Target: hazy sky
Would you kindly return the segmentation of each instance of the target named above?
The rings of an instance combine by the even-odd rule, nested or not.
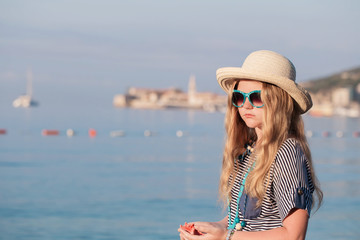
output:
[[[186,89],[190,74],[196,75],[198,91],[221,91],[216,82],[215,73],[217,68],[225,66],[240,66],[245,57],[254,50],[265,49],[273,50],[283,54],[293,61],[297,69],[297,81],[304,81],[324,76],[354,67],[360,66],[360,33],[359,29],[360,15],[360,0],[275,1],[263,0],[242,1],[238,0],[231,1],[191,0],[174,1],[106,0],[102,1],[82,0],[1,0],[0,5],[0,96],[0,101],[11,101],[25,91],[25,77],[27,68],[31,66],[34,77],[34,95],[42,98],[66,95],[70,98],[95,94],[100,98],[111,100],[115,93],[122,93],[130,86],[164,88],[175,86]]]

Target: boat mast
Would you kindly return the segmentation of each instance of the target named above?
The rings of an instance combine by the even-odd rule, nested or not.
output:
[[[32,82],[33,78],[32,69],[30,68],[28,68],[27,73],[27,86],[26,95],[30,96],[31,98],[32,94]]]

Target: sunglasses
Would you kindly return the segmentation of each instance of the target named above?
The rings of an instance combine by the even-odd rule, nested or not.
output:
[[[261,99],[261,90],[255,90],[248,93],[245,93],[241,91],[237,90],[233,90],[232,98],[232,102],[234,106],[240,108],[244,105],[246,99],[247,97],[249,101],[252,106],[256,108],[260,108],[264,106],[264,105]]]

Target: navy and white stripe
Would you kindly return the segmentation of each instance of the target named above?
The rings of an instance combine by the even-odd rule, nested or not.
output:
[[[284,142],[278,151],[273,164],[270,170],[270,181],[266,189],[265,197],[260,208],[256,209],[256,203],[257,199],[253,198],[248,198],[245,214],[245,220],[247,224],[244,229],[246,231],[257,231],[266,230],[283,226],[282,222],[293,208],[306,209],[310,217],[312,202],[312,195],[314,188],[310,173],[310,168],[308,160],[302,150],[298,141],[290,138]],[[250,157],[247,155],[240,165],[231,194],[232,198],[230,203],[231,213],[231,222],[233,222],[236,214],[237,200],[240,184],[245,173],[248,169]],[[244,220],[244,208],[245,192],[240,200],[239,209],[240,220]]]

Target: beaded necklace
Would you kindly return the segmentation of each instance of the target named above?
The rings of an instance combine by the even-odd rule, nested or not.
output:
[[[244,176],[242,181],[240,187],[237,200],[237,205],[235,218],[232,224],[231,223],[231,211],[230,204],[229,202],[228,209],[228,230],[235,229],[238,231],[242,230],[246,225],[246,222],[244,218],[243,221],[240,221],[239,214],[239,205],[241,196],[242,196],[247,177],[250,171],[254,168],[255,164],[255,162],[254,162],[251,167],[249,167],[245,175]],[[249,155],[253,152],[253,148],[249,145],[247,145],[246,149],[242,155],[241,158],[243,161],[248,153]],[[244,217],[245,215],[248,196],[246,193],[244,204]]]

